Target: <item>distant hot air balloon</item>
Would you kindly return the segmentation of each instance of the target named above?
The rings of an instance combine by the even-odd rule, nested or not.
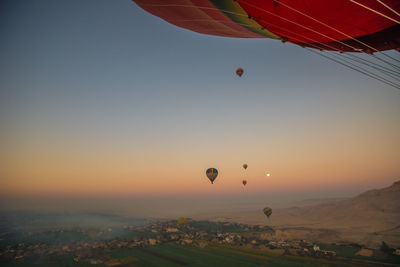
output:
[[[240,77],[243,75],[244,71],[242,68],[238,68],[236,71],[236,74]]]
[[[268,173],[265,175],[269,177],[270,175],[270,173]]]
[[[217,169],[213,168],[209,168],[208,170],[207,168],[206,174],[208,178],[211,182],[213,185],[213,183],[216,178],[218,174],[218,173]]]
[[[178,223],[180,226],[184,226],[185,225],[187,220],[186,219],[185,217],[181,217],[178,219]]]
[[[272,209],[269,207],[265,207],[263,210],[264,214],[269,218],[270,217],[272,213]]]
[[[244,186],[248,183],[246,182],[248,181],[244,180],[242,182]]]
[[[243,164],[243,168],[246,169],[247,169],[248,165],[247,164]]]

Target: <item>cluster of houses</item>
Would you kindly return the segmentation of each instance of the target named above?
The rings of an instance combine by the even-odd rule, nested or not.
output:
[[[88,238],[84,240],[75,240],[66,244],[46,244],[42,243],[34,244],[27,244],[21,243],[14,246],[7,246],[4,250],[0,251],[0,258],[19,261],[34,256],[49,255],[71,255],[76,262],[83,261],[87,261],[93,264],[111,262],[104,252],[121,249],[134,248],[142,248],[155,245],[167,243],[204,247],[213,244],[240,246],[284,254],[297,255],[305,255],[317,257],[324,257],[331,258],[336,256],[336,252],[322,249],[318,245],[306,240],[277,240],[274,236],[274,230],[266,226],[251,226],[242,224],[228,223],[193,222],[179,227],[176,221],[161,221],[138,228],[131,226],[125,226],[123,230],[130,234],[134,234],[134,238],[127,239],[121,238],[116,238],[108,240],[101,240],[94,238],[100,236],[105,232],[112,232],[112,228],[99,229],[97,231],[81,229],[72,229],[75,231],[86,234]],[[398,249],[394,252],[398,253]]]

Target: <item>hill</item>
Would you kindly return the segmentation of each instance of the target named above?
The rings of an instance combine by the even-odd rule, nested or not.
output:
[[[373,232],[394,228],[400,225],[400,180],[386,188],[370,190],[355,197],[336,202],[298,208],[292,208],[279,210],[275,215],[280,215],[281,223],[289,223],[295,219],[300,219],[314,224],[317,223],[321,226],[331,228],[336,228],[361,227]]]
[[[276,229],[277,238],[287,239],[296,238],[305,238],[320,241],[339,242],[343,241],[356,242],[373,247],[379,246],[383,240],[395,247],[400,247],[400,180],[388,187],[380,189],[373,189],[351,198],[326,202],[321,204],[287,208],[283,209],[275,209],[272,216],[267,220],[260,210],[254,210],[237,214],[227,214],[219,213],[218,216],[209,214],[207,219],[234,221],[251,224],[271,225]]]

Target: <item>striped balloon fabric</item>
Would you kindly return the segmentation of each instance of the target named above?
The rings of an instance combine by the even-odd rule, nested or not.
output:
[[[218,174],[218,173],[217,169],[213,168],[209,168],[208,170],[207,168],[206,174],[208,178],[211,182],[213,185],[213,183],[216,178]]]
[[[304,46],[326,50],[334,50],[359,52],[361,50],[368,50],[380,51],[400,48],[400,0],[392,0],[379,1],[373,0],[132,0],[139,6],[150,13],[176,26],[204,34],[240,38],[270,38],[294,43]]]

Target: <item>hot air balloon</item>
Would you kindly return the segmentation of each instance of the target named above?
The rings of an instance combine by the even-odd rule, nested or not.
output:
[[[180,226],[184,226],[185,225],[187,220],[186,219],[185,217],[180,217],[178,220],[179,227]]]
[[[254,0],[200,0],[132,0],[139,6],[150,13],[161,18],[170,23],[182,28],[204,34],[228,37],[243,38],[270,38],[286,42],[294,43],[304,47],[309,47],[321,50],[332,50],[344,52],[351,52],[370,51],[374,52],[400,48],[400,20],[397,15],[400,11],[400,0],[387,0],[383,1],[371,0],[273,0],[266,1]]]
[[[213,168],[209,168],[208,170],[207,168],[206,174],[208,178],[211,182],[213,185],[213,183],[216,178],[218,174],[218,173],[217,169]]]
[[[265,175],[269,177],[270,175],[270,173],[268,173]]]
[[[248,181],[244,180],[242,182],[244,186],[248,183],[246,182]]]
[[[272,209],[269,207],[265,207],[263,210],[264,214],[269,218],[270,217],[272,213]]]
[[[240,77],[243,75],[244,71],[242,68],[238,68],[236,71],[236,74]]]
[[[247,169],[248,165],[247,164],[243,164],[243,168],[246,169]]]
[[[400,51],[400,0],[394,0],[253,0],[132,0],[138,5],[148,12],[163,19],[172,24],[199,33],[226,37],[243,38],[268,38],[279,40],[283,43],[289,42],[308,49],[309,51],[395,88],[400,89],[400,85],[397,75],[393,78],[393,70],[398,69],[396,65],[384,59],[379,59],[379,65],[375,56],[366,62],[364,58],[354,58],[358,55],[352,55],[351,63],[346,55],[341,55],[342,52],[359,52],[367,54],[393,49]],[[383,53],[383,56],[397,62],[397,58]],[[341,53],[320,53],[325,50],[333,51]],[[365,70],[365,65],[371,67],[372,71]]]

